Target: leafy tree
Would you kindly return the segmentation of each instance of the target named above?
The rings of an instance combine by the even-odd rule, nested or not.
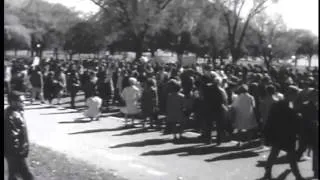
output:
[[[60,4],[53,4],[46,2],[42,0],[26,0],[21,3],[16,3],[16,1],[11,1],[5,0],[5,16],[8,19],[7,24],[5,22],[5,28],[11,36],[28,45],[27,47],[31,49],[31,54],[33,54],[33,50],[37,43],[41,43],[43,48],[51,48],[62,47],[63,41],[63,34],[73,25],[80,20],[78,13],[71,10]],[[22,48],[14,45],[17,49]]]
[[[304,30],[298,30],[299,36],[296,37],[297,39],[298,46],[296,54],[301,55],[307,56],[308,58],[308,66],[311,67],[311,64],[312,56],[318,52],[318,37],[313,34],[312,33],[312,32]]]
[[[277,44],[277,40],[280,38],[280,34],[284,32],[286,32],[286,27],[281,15],[268,16],[266,13],[263,12],[253,18],[250,24],[253,32],[253,33],[249,35],[254,38],[256,42],[251,42],[253,45],[255,51],[254,54],[255,55],[263,58],[265,64],[268,70],[269,70],[271,64],[273,59],[274,59],[273,52],[273,44]]]
[[[131,1],[123,0],[90,0],[93,2],[100,7],[101,7],[101,11],[98,17],[104,25],[110,24],[114,27],[107,28],[107,30],[110,40],[109,45],[119,40],[122,41],[121,36],[125,34],[131,38],[134,43],[134,47],[136,54],[136,59],[140,58],[144,49],[145,39],[147,34],[158,30],[159,24],[161,24],[161,20],[162,14],[164,10],[172,0],[146,0],[142,1],[138,0],[129,0]]]
[[[203,1],[189,0],[176,0],[170,4],[166,12],[165,22],[165,26],[170,33],[172,37],[171,39],[168,38],[167,40],[170,40],[171,50],[176,51],[178,58],[178,63],[181,64],[183,53],[186,51],[190,51],[192,47],[192,32],[196,27],[196,25],[200,17],[201,13],[201,9],[203,6]]]
[[[193,39],[192,39],[196,49],[195,53],[204,58],[207,54],[213,60],[217,59],[220,55],[221,61],[225,55],[227,36],[227,29],[225,25],[222,18],[219,13],[219,9],[213,4],[207,2],[201,11],[201,15],[192,33]]]
[[[65,38],[66,40],[64,46],[64,50],[66,50],[70,56],[70,60],[72,57],[75,53],[95,53],[99,52],[104,45],[104,39],[100,38],[102,37],[102,33],[100,29],[93,26],[91,23],[87,22],[80,22],[69,29],[69,30],[66,34]]]

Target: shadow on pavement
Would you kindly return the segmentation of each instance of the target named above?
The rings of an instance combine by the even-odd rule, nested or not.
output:
[[[189,151],[185,153],[181,154],[179,154],[179,156],[183,156],[198,155],[203,155],[215,153],[221,153],[237,151],[254,148],[259,146],[260,145],[259,142],[253,142],[244,145],[240,147],[236,146],[228,146],[224,147],[213,145],[196,148]]]
[[[113,146],[108,147],[110,148],[114,148],[129,147],[140,147],[154,145],[159,145],[171,142],[171,139],[150,139],[142,141],[127,143],[121,144]]]
[[[76,120],[71,121],[67,121],[57,122],[60,124],[66,124],[81,123],[88,123],[92,122],[92,120],[86,117],[81,117],[79,118],[74,119]],[[86,119],[88,120],[85,120]]]
[[[249,143],[243,146],[239,147],[235,146],[227,147],[219,147],[215,145],[196,145],[177,148],[164,150],[157,150],[146,152],[141,154],[142,156],[155,155],[164,155],[175,154],[179,154],[178,156],[198,155],[202,155],[216,153],[221,153],[244,150],[245,149],[250,149],[259,146],[259,142],[252,142],[254,143]],[[191,144],[198,143],[202,142],[199,139],[195,138],[187,138],[182,140],[175,143],[176,144]],[[251,154],[244,154],[244,156],[246,155],[250,157],[258,156],[260,154],[253,152],[249,153]],[[240,156],[235,156],[229,157],[235,159],[238,158],[236,157],[241,158],[241,153]],[[209,161],[215,161],[215,159],[210,159],[212,160],[206,160]],[[213,138],[213,143],[215,143],[214,140]]]
[[[270,180],[285,180],[288,175],[290,174],[291,170],[289,169],[287,169],[281,173],[277,178],[273,178]],[[255,180],[267,180],[263,177],[261,178]]]
[[[89,120],[85,121],[83,120],[81,121],[67,121],[57,122],[60,124],[70,124],[83,123],[88,123],[93,122]]]
[[[39,115],[52,115],[65,114],[78,113],[79,113],[79,110],[75,111],[69,112],[61,112],[47,113],[42,113]]]
[[[141,154],[141,156],[148,156],[155,155],[153,156],[160,155],[165,155],[176,154],[190,151],[191,150],[200,145],[191,145],[193,146],[188,146],[184,147],[176,148],[164,150],[159,150],[149,151]]]
[[[289,160],[287,156],[285,155],[283,156],[282,156],[276,159],[273,163],[275,165],[285,164],[289,164]],[[258,167],[266,167],[267,163],[267,161],[258,161],[257,165],[255,166]],[[299,162],[302,162],[307,160],[303,159],[301,160],[297,161]]]
[[[121,117],[121,113],[119,112],[103,112],[105,113],[99,116],[101,117]]]
[[[71,133],[69,133],[69,135],[82,134],[94,133],[105,132],[116,131],[128,129],[125,127],[116,127],[118,128],[106,129],[95,129],[82,131]]]
[[[226,154],[220,155],[222,156],[215,157],[211,159],[207,159],[204,161],[208,162],[212,162],[222,160],[231,160],[243,158],[247,158],[259,156],[259,154],[255,152],[249,151],[239,151],[241,152],[237,152]]]
[[[34,107],[29,107],[27,106],[23,109],[28,110],[37,110],[44,109],[48,109],[57,108],[53,106],[48,106]]]
[[[124,117],[123,113],[119,112],[115,112],[117,113],[112,113],[111,116],[108,112],[108,114],[104,114],[99,117],[114,117],[123,118]]]
[[[117,136],[132,135],[136,134],[147,133],[155,132],[158,130],[149,130],[145,128],[139,128],[141,129],[128,130],[130,131],[123,132],[119,134],[115,134],[111,136]]]
[[[71,104],[71,102],[72,101],[69,100],[61,102],[62,105],[67,104]],[[75,100],[75,103],[82,103],[86,101],[83,99],[79,99],[81,100]],[[70,100],[70,97],[66,97],[64,98],[69,98]]]

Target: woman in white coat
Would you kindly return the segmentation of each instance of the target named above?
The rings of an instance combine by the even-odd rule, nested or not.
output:
[[[249,94],[248,91],[248,86],[246,85],[242,85],[239,90],[239,95],[231,105],[234,111],[234,128],[241,131],[245,130],[246,131],[250,131],[258,127],[258,124],[254,113],[255,103],[254,97]],[[237,145],[240,145],[240,141],[239,144]]]
[[[127,125],[128,116],[131,116],[132,124],[133,127],[134,125],[134,118],[133,116],[139,113],[140,113],[139,103],[138,100],[140,99],[141,95],[141,91],[137,86],[138,83],[136,79],[132,77],[130,78],[129,79],[129,84],[131,85],[125,88],[124,88],[121,94],[121,98],[125,101],[125,107],[121,107],[120,111],[125,114],[125,123],[126,127]]]

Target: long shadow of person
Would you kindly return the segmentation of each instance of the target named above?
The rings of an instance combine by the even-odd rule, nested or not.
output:
[[[124,127],[116,127],[118,128],[113,128],[109,129],[105,128],[106,129],[94,129],[82,131],[70,133],[67,133],[70,135],[83,134],[96,133],[103,132],[118,131],[127,129]]]
[[[142,156],[152,156],[165,155],[176,154],[180,153],[187,152],[196,147],[200,145],[191,145],[193,146],[182,147],[170,149],[162,150],[157,150],[145,152],[140,155]]]
[[[170,139],[150,139],[142,141],[127,143],[121,144],[109,147],[111,148],[115,148],[130,147],[141,147],[153,145],[159,145],[167,143],[171,142],[170,141]]]
[[[274,165],[287,164],[289,163],[289,158],[285,155],[283,156],[282,156],[276,159],[273,163]],[[257,163],[256,167],[266,167],[267,163],[267,161],[263,161],[259,160],[258,162],[257,160]],[[297,162],[302,162],[306,160],[304,159],[302,159]]]
[[[130,130],[125,132],[119,133],[121,134],[115,134],[111,136],[117,136],[132,135],[136,134],[147,133],[156,132],[157,130],[143,128],[139,128],[139,129]]]
[[[259,154],[255,152],[251,151],[239,151],[241,152],[237,152],[226,154],[220,155],[222,156],[215,157],[211,159],[207,159],[204,161],[209,162],[213,162],[223,160],[230,160],[243,158],[247,158],[259,156]]]
[[[211,146],[202,146],[198,148],[195,148],[185,153],[181,154],[179,154],[179,156],[183,156],[198,155],[203,155],[215,153],[221,153],[238,151],[242,150],[255,148],[259,146],[261,144],[258,142],[252,142],[239,147],[237,146],[224,146],[226,147],[213,145]]]

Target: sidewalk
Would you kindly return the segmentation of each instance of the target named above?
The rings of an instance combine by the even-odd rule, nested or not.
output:
[[[26,107],[26,116],[30,139],[31,142],[63,153],[69,156],[86,162],[109,171],[113,171],[118,176],[132,180],[175,180],[179,178],[186,180],[217,180],[221,179],[225,180],[234,179],[240,180],[245,179],[251,180],[263,177],[264,169],[257,161],[265,161],[269,151],[262,150],[256,141],[242,148],[237,148],[234,142],[224,143],[220,146],[202,144],[195,139],[197,134],[190,132],[184,134],[189,138],[180,144],[173,144],[170,135],[163,135],[158,131],[146,131],[141,128],[123,129],[123,119],[110,116],[104,114],[100,120],[91,122],[83,121],[73,121],[76,119],[82,117],[82,113],[76,110],[51,108],[47,105],[32,105]],[[286,160],[284,157],[280,157],[273,169],[273,176],[285,179],[294,179],[293,174],[285,170],[290,169],[289,164],[285,164]],[[303,176],[308,177],[312,176],[311,160],[298,163]],[[280,156],[286,155],[283,152]]]

